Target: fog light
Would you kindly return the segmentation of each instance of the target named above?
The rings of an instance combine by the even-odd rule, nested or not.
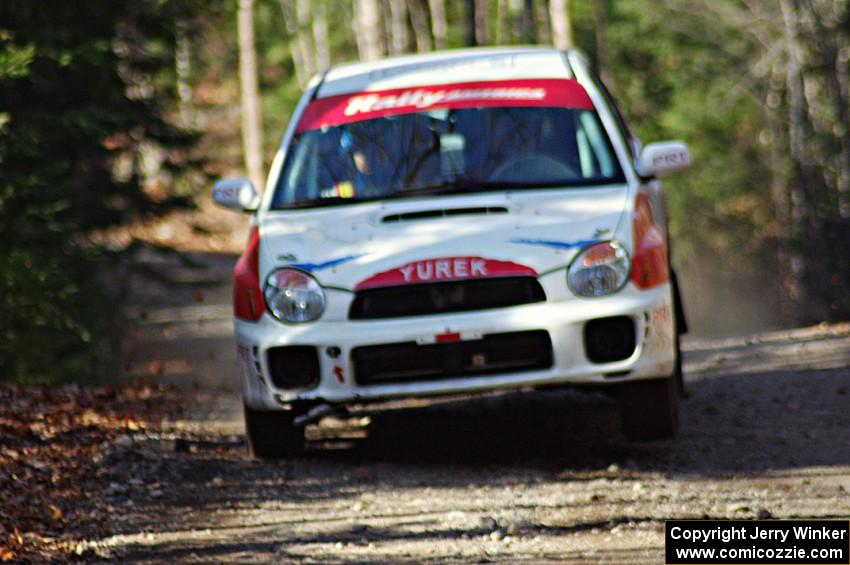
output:
[[[633,319],[627,316],[618,316],[593,320],[586,323],[584,330],[584,341],[587,358],[593,363],[608,363],[628,359],[634,353],[636,346],[636,331]]]

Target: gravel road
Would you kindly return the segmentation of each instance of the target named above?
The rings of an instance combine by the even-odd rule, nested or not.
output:
[[[173,562],[378,563],[662,563],[664,519],[676,518],[850,518],[850,325],[823,326],[735,339],[684,342],[687,398],[683,400],[681,434],[676,440],[642,444],[628,441],[620,434],[616,404],[605,395],[573,390],[528,391],[402,403],[343,419],[328,419],[308,430],[312,448],[300,459],[283,462],[254,461],[246,455],[230,326],[226,273],[234,258],[212,255],[195,257],[210,266],[205,271],[168,266],[181,285],[139,293],[138,330],[126,364],[129,377],[148,373],[179,386],[187,416],[166,426],[167,433],[132,435],[105,454],[101,471],[112,512],[108,524],[111,536],[88,546],[91,560],[145,563]]]

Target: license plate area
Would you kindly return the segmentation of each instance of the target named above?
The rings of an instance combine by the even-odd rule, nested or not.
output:
[[[355,382],[360,386],[394,383],[429,381],[550,369],[553,363],[552,346],[548,332],[544,330],[527,331],[484,335],[481,339],[443,343],[423,344],[408,342],[358,347],[351,352]]]

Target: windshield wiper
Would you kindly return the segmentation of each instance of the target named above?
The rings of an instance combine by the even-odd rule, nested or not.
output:
[[[522,187],[527,186],[519,183],[513,183],[482,181],[476,181],[464,179],[457,179],[453,180],[447,180],[414,188],[409,188],[402,190],[398,190],[383,197],[386,198],[405,198],[409,196],[420,196],[432,194],[462,194],[487,190],[495,190]]]
[[[473,192],[477,190],[483,183],[475,182],[463,179],[457,179],[455,180],[447,180],[432,184],[408,189],[398,190],[390,194],[385,196],[385,198],[403,198],[408,196],[436,194],[447,194]]]
[[[496,190],[525,189],[562,187],[569,186],[575,186],[579,181],[575,179],[540,182],[487,181],[476,181],[465,179],[443,181],[439,183],[409,189],[399,190],[383,198],[403,198],[411,196],[447,194],[457,194]]]
[[[280,210],[321,207],[348,204],[352,204],[376,200],[376,198],[336,197],[318,198],[285,203],[280,204],[273,209]]]

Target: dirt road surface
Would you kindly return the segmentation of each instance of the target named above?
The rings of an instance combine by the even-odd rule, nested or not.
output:
[[[380,563],[662,563],[664,519],[679,518],[848,518],[850,509],[850,325],[826,326],[719,341],[685,341],[687,398],[682,401],[681,435],[675,440],[642,444],[628,441],[620,434],[616,404],[605,395],[568,390],[517,392],[397,404],[373,414],[327,420],[309,430],[311,449],[298,460],[280,462],[254,461],[246,455],[231,329],[227,276],[233,257],[198,256],[209,268],[200,270],[166,265],[180,284],[139,293],[138,328],[127,366],[129,375],[151,374],[179,386],[187,414],[161,434],[138,432],[105,451],[101,471],[110,508],[109,537],[89,544],[84,554],[94,561],[149,563],[171,562]]]

